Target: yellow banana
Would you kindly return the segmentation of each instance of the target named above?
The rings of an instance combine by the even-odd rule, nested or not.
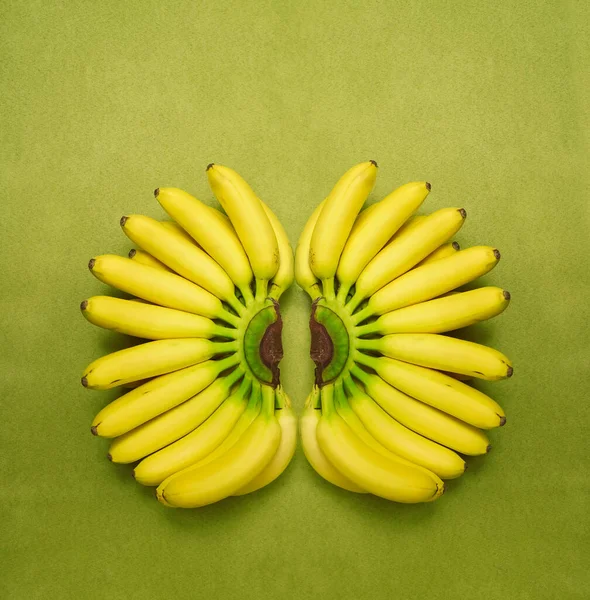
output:
[[[168,477],[200,461],[220,446],[230,433],[244,412],[248,403],[246,399],[251,386],[251,381],[249,377],[244,377],[238,389],[223,402],[212,415],[193,431],[171,444],[144,458],[134,469],[134,477],[140,483],[147,486],[157,486]]]
[[[216,355],[234,352],[238,349],[238,341],[215,343],[207,339],[195,338],[167,339],[148,342],[108,354],[92,362],[84,371],[82,378],[82,385],[87,388],[104,390],[140,380],[154,377],[178,370],[207,360]]]
[[[487,273],[496,266],[500,258],[500,254],[497,249],[486,246],[476,246],[457,252],[452,255],[412,269],[383,287],[372,295],[366,308],[352,316],[355,323],[359,323],[372,315],[380,315],[401,308],[429,300],[453,290]]]
[[[487,319],[495,317],[506,309],[510,300],[510,293],[497,287],[490,286],[451,295],[406,307],[384,314],[376,320],[367,324],[355,327],[355,333],[357,337],[376,333],[382,335],[398,333],[441,333],[462,328]]]
[[[131,248],[128,254],[128,258],[138,263],[158,269],[167,272],[171,273],[174,272],[165,265],[155,258],[148,253],[140,249]]]
[[[402,424],[419,434],[460,453],[468,455],[480,455],[488,452],[490,445],[487,436],[480,430],[457,419],[439,410],[410,397],[390,385],[377,376],[369,374],[355,365],[351,370],[352,374],[362,382],[369,396],[373,398],[385,411]]]
[[[310,295],[311,299],[314,300],[322,295],[320,283],[311,269],[309,262],[309,251],[311,239],[317,221],[325,203],[325,200],[318,205],[309,218],[299,238],[295,254],[295,263],[294,267],[297,284]]]
[[[194,245],[196,245],[202,248],[198,242],[190,236],[188,232],[180,225],[173,221],[167,220],[163,220],[159,223],[162,225],[171,233],[175,235],[179,240],[186,241]]]
[[[436,408],[465,422],[475,427],[486,429],[502,426],[506,423],[506,418],[503,410],[496,402],[478,390],[442,373],[434,370],[385,357],[377,358],[371,357],[361,352],[355,352],[356,362],[369,366],[387,383],[411,397]]]
[[[136,244],[175,271],[180,275],[202,287],[219,298],[225,301],[239,314],[243,314],[244,308],[235,295],[235,287],[227,273],[207,254],[192,242],[190,242],[157,221],[144,215],[131,215],[122,217],[120,223],[125,234]]]
[[[268,283],[275,275],[279,267],[279,248],[275,233],[261,202],[247,182],[236,172],[230,168],[215,164],[209,164],[207,168],[207,175],[211,189],[230,219],[243,246],[249,259],[256,282],[256,293],[259,298],[266,296]]]
[[[153,340],[159,340],[171,338],[187,338],[194,337],[205,338],[219,337],[236,338],[236,330],[217,325],[210,319],[194,314],[141,302],[116,298],[108,296],[95,296],[83,301],[80,306],[83,314],[88,321],[97,326],[133,336]]]
[[[453,241],[440,246],[430,254],[424,259],[415,266],[418,267],[434,262],[439,259],[446,258],[453,255],[460,250],[460,246],[457,241]]]
[[[309,256],[309,264],[314,275],[322,281],[324,295],[329,299],[334,297],[334,281],[340,257],[356,218],[374,185],[377,173],[377,162],[369,161],[357,165],[348,170],[338,181],[326,199],[311,236]]]
[[[330,462],[347,477],[372,494],[394,501],[406,503],[426,502],[434,499],[442,493],[442,487],[438,487],[434,479],[425,470],[387,459],[360,440],[335,410],[333,404],[333,385],[327,385],[322,388],[322,415],[317,428],[317,438],[321,449]]]
[[[163,306],[201,315],[213,319],[219,318],[234,325],[239,324],[239,319],[224,309],[221,300],[211,293],[180,276],[176,274],[141,263],[143,259],[133,260],[115,255],[101,255],[90,260],[89,268],[93,275],[101,281],[118,289],[153,303]],[[140,251],[135,251],[134,258],[140,255]]]
[[[426,198],[431,188],[430,184],[426,182],[412,182],[401,186],[392,192],[382,200],[361,212],[354,223],[341,255],[336,275],[340,285],[338,297],[341,302],[345,302],[348,292],[357,279],[361,272],[393,235],[419,207]]]
[[[253,299],[250,286],[253,276],[249,261],[245,251],[230,221],[219,211],[203,203],[188,193],[178,188],[160,188],[155,190],[154,195],[164,209],[227,273],[242,293],[248,305]]]
[[[466,210],[457,208],[446,208],[437,211],[419,221],[417,225],[409,228],[397,236],[372,259],[361,273],[355,284],[355,294],[347,305],[348,310],[352,313],[365,298],[369,297],[391,281],[408,271],[456,233],[462,226],[466,216]]]
[[[386,412],[371,398],[359,389],[348,374],[343,381],[349,394],[348,403],[370,434],[383,446],[395,454],[427,469],[443,479],[453,479],[462,475],[466,469],[465,461],[453,451],[430,440],[409,429],[394,419]]]
[[[410,363],[465,376],[469,378],[474,377],[486,380],[498,380],[511,377],[513,373],[512,363],[505,355],[490,347],[472,342],[442,335],[426,333],[401,333],[370,339],[360,339],[356,341],[356,347],[360,349],[376,351],[386,356]]]
[[[243,376],[243,371],[238,367],[226,377],[218,378],[219,370],[211,378],[213,382],[203,389],[203,378],[198,378],[193,372],[187,377],[188,383],[178,380],[169,386],[174,394],[166,395],[160,390],[155,391],[154,398],[155,402],[149,402],[149,406],[144,406],[145,402],[137,401],[133,411],[129,411],[128,420],[143,423],[126,433],[114,439],[110,446],[108,458],[116,463],[129,463],[137,461],[174,442],[197,428],[210,417],[226,398],[230,395],[232,386]],[[192,397],[186,393],[191,389],[202,389]],[[148,422],[143,418],[149,412],[152,416]],[[161,377],[171,377],[178,374],[174,373]]]

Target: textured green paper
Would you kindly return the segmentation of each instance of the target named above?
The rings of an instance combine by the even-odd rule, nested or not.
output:
[[[588,177],[588,4],[579,1],[413,2],[364,0],[207,2],[8,0],[0,6],[0,132],[1,222],[0,483],[0,596],[3,600],[264,599],[580,600],[589,598],[589,480]],[[469,216],[458,241],[498,245],[504,259],[483,281],[510,289],[514,300],[505,315],[465,333],[508,353],[516,365],[512,381],[480,385],[506,407],[509,424],[491,435],[494,449],[485,460],[471,460],[469,472],[432,506],[402,506],[341,491],[318,479],[299,450],[287,473],[264,491],[196,511],[168,511],[132,479],[129,468],[111,465],[105,458],[107,444],[89,435],[92,416],[118,393],[85,391],[78,382],[82,370],[92,359],[129,343],[123,337],[94,328],[81,317],[77,306],[84,297],[109,291],[85,269],[89,257],[104,252],[125,253],[131,247],[117,224],[121,214],[138,212],[161,216],[151,191],[162,184],[182,187],[211,203],[204,167],[213,160],[237,168],[276,212],[294,245],[309,215],[346,168],[370,158],[381,166],[372,201],[408,180],[429,179],[434,187],[425,209],[464,206]],[[309,356],[308,298],[294,287],[283,296],[285,358],[281,366],[284,384],[299,410],[314,378]]]

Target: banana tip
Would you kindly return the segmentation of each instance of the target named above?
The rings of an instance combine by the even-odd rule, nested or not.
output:
[[[81,378],[81,383],[83,387],[87,388],[88,387],[88,383],[86,375]]]
[[[111,454],[109,453],[107,453],[107,459],[111,462],[113,462],[113,459]]]
[[[454,241],[453,240],[452,245],[453,249],[457,251],[459,251],[460,250],[460,246],[458,242]]]
[[[156,188],[153,193],[154,193],[154,197],[157,198],[159,194],[159,188]]]
[[[505,416],[501,416],[500,419],[500,427],[504,426],[506,424],[506,420],[507,420]]]
[[[136,254],[136,249],[131,249],[128,254],[128,256],[131,260]]]
[[[80,305],[80,309],[83,311],[87,309],[88,305],[88,300],[83,300]]]
[[[498,260],[502,257],[501,256],[500,251],[498,249],[494,249],[493,252],[494,255],[497,261]]]
[[[214,165],[216,163],[209,163],[206,168],[206,171],[210,170]]]
[[[92,434],[92,435],[97,436],[98,434],[97,430],[97,426],[96,425],[92,425],[94,426],[91,426],[90,430]]]
[[[128,219],[128,217],[126,216],[122,216],[120,220],[120,226],[123,227],[124,227]]]
[[[425,182],[425,186],[428,191],[432,191],[431,190],[432,187],[430,182]]]
[[[492,447],[491,443],[490,445],[489,443],[486,449],[486,453],[489,453],[491,451]]]
[[[374,160],[370,160],[369,162],[375,166],[377,169],[378,167],[378,165],[376,161]]]
[[[88,264],[88,268],[91,270],[94,268],[96,260],[93,258],[89,260]]]
[[[463,219],[465,219],[467,215],[466,210],[464,208],[460,208],[458,211]]]
[[[513,373],[514,372],[513,367],[509,366],[507,369],[507,372],[506,377],[508,378],[512,377]]]
[[[505,300],[510,300],[511,298],[511,293],[505,290],[501,293],[503,293],[503,298],[504,296]]]

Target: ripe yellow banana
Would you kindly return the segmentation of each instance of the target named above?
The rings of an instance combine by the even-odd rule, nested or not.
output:
[[[351,492],[360,493],[368,493],[339,472],[325,456],[319,446],[316,438],[317,425],[321,417],[321,410],[319,406],[319,389],[315,386],[314,389],[307,398],[304,410],[300,420],[300,427],[302,447],[305,455],[309,463],[312,467],[322,478],[336,486]],[[317,402],[318,406],[314,407]]]
[[[275,275],[279,267],[279,248],[275,233],[261,202],[247,182],[236,172],[230,168],[215,164],[209,164],[207,168],[207,175],[211,189],[230,219],[244,248],[249,259],[256,282],[256,294],[260,299],[266,295],[268,283]]]
[[[347,305],[349,312],[353,312],[364,299],[369,297],[391,281],[408,271],[456,233],[463,225],[466,215],[465,209],[460,208],[444,208],[433,213],[418,222],[415,226],[407,228],[404,232],[398,235],[373,258],[361,273],[355,285],[355,294]]]
[[[338,293],[338,297],[341,303],[345,302],[348,292],[362,271],[395,233],[419,207],[425,200],[431,188],[430,184],[426,182],[412,182],[401,186],[388,195],[384,199],[361,212],[355,222],[342,252],[336,273],[340,286]]]
[[[354,332],[357,337],[376,333],[382,335],[398,333],[441,333],[462,328],[487,319],[495,317],[506,309],[510,300],[510,293],[497,287],[490,286],[451,295],[406,307],[384,314],[375,321],[356,327]]]
[[[369,396],[373,398],[386,412],[399,422],[417,433],[451,449],[466,455],[479,455],[487,453],[490,447],[489,441],[484,432],[453,417],[439,410],[412,398],[388,384],[378,376],[369,374],[355,365],[351,370],[352,374],[362,382]]]
[[[425,470],[389,460],[360,440],[335,410],[333,404],[333,385],[327,385],[322,388],[322,415],[317,428],[317,440],[324,454],[333,465],[347,477],[372,494],[394,501],[406,503],[426,502],[434,499],[442,493],[442,487],[438,487],[434,479]]]
[[[360,339],[356,341],[356,348],[379,352],[385,356],[421,366],[462,375],[468,378],[474,377],[490,381],[504,379],[512,376],[513,370],[511,361],[504,355],[498,351],[487,346],[464,340],[437,334],[423,333],[401,333],[370,339]]]
[[[281,429],[274,414],[274,390],[264,385],[263,394],[263,405],[260,414],[229,450],[206,464],[190,467],[166,479],[157,489],[157,494],[167,505],[186,508],[200,507],[219,501],[233,494],[261,473],[269,463],[279,447],[281,436]]]
[[[160,340],[144,343],[109,354],[94,361],[85,369],[82,378],[82,386],[92,389],[103,390],[172,372],[208,360],[216,355],[234,352],[238,349],[237,341],[215,343],[207,339],[194,338]]]
[[[155,190],[154,195],[164,209],[227,273],[242,293],[248,305],[253,299],[252,292],[250,287],[253,277],[252,270],[246,253],[230,221],[219,211],[203,203],[188,193],[178,188],[160,188]]]
[[[381,315],[388,312],[432,299],[455,289],[487,273],[496,266],[500,258],[500,254],[497,249],[486,246],[476,246],[457,252],[452,255],[412,269],[383,287],[370,297],[367,307],[353,315],[353,321],[358,324],[373,315]]]
[[[395,420],[353,382],[349,374],[343,381],[349,394],[348,403],[370,434],[382,445],[395,454],[427,469],[443,479],[453,479],[462,475],[466,469],[465,461],[453,451],[430,440],[416,433]]]
[[[236,364],[239,360],[233,355],[222,360],[215,360],[199,363],[158,377],[124,394],[109,404],[100,411],[93,420],[91,430],[94,435],[112,438],[128,432],[140,425],[182,403],[199,393],[214,382],[220,373]]]
[[[190,387],[197,390],[202,384],[203,378],[199,379],[199,385],[195,384],[196,375],[189,373],[188,381],[182,389],[182,381],[174,381],[174,396],[167,396],[156,391],[155,398],[159,402],[144,406],[139,400],[128,418],[142,424],[113,440],[109,450],[109,459],[116,463],[129,463],[137,461],[174,442],[197,428],[210,417],[226,398],[230,395],[232,387],[243,375],[243,370],[239,367],[225,377],[215,379],[221,371],[216,372],[212,383],[189,399],[184,401],[180,398],[187,397],[186,390]],[[143,417],[149,410],[155,417],[146,422]],[[171,377],[178,374],[174,373],[163,377]]]
[[[171,272],[141,263],[143,259],[133,260],[115,255],[101,255],[90,260],[89,268],[93,275],[101,281],[118,289],[153,303],[163,306],[201,315],[213,319],[219,318],[234,325],[239,324],[239,318],[225,310],[220,299],[211,293],[180,276]],[[135,251],[133,258],[140,256],[140,251]]]
[[[417,267],[422,266],[426,264],[429,264],[443,258],[446,258],[453,255],[460,250],[460,246],[457,241],[453,241],[442,245],[431,253],[424,259],[415,266]]]
[[[263,208],[272,226],[276,236],[279,252],[279,267],[276,273],[273,277],[268,288],[268,296],[278,300],[284,291],[292,285],[294,278],[294,258],[292,249],[286,232],[282,224],[273,212],[264,202],[260,201]]]
[[[157,221],[144,215],[131,215],[122,217],[120,223],[125,234],[136,244],[175,271],[180,275],[202,287],[219,298],[225,301],[239,314],[243,314],[244,308],[235,295],[235,287],[227,273],[207,254],[192,242],[190,242]]]
[[[503,410],[496,402],[478,390],[442,373],[434,370],[385,357],[375,358],[358,351],[355,354],[356,362],[369,366],[387,383],[411,397],[421,401],[478,428],[487,429],[503,426],[507,420]]]
[[[186,241],[201,248],[200,244],[197,243],[181,225],[173,221],[167,220],[158,221],[171,233],[175,234],[177,238],[181,240]]]
[[[155,258],[148,253],[140,249],[131,248],[128,254],[128,258],[138,263],[158,269],[167,272],[171,273],[174,272],[165,265]]]
[[[242,380],[239,388],[222,403],[212,415],[193,431],[168,446],[144,458],[134,469],[134,477],[140,483],[147,486],[157,486],[168,477],[196,463],[206,457],[223,443],[243,414],[249,401],[245,398],[249,393],[251,382],[250,378],[246,376]]]
[[[297,441],[297,418],[292,409],[290,399],[279,386],[275,391],[277,406],[275,411],[275,415],[281,428],[281,440],[276,452],[272,459],[260,474],[252,479],[248,484],[233,493],[236,497],[254,492],[268,485],[278,478],[286,469],[290,463],[295,452]]]
[[[329,299],[334,297],[334,279],[342,252],[357,216],[373,187],[375,182],[378,168],[376,161],[369,161],[357,165],[348,170],[338,181],[326,199],[313,231],[310,243],[309,264],[314,275],[322,281],[324,295]]]
[[[210,319],[194,314],[141,302],[116,298],[108,296],[95,296],[83,301],[80,306],[83,314],[88,321],[97,326],[140,338],[155,340],[196,337],[203,338],[221,337],[236,338],[236,329],[219,326]]]
[[[294,267],[297,284],[310,295],[311,299],[314,300],[322,295],[320,283],[311,269],[309,261],[309,252],[312,235],[317,221],[325,203],[325,200],[318,205],[309,218],[299,238],[295,254],[295,263]]]

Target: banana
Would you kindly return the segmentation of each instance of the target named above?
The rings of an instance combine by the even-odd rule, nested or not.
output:
[[[266,296],[268,283],[277,273],[280,258],[278,242],[271,223],[259,199],[245,180],[236,172],[230,168],[210,163],[207,167],[207,175],[211,189],[230,219],[244,248],[249,259],[256,282],[256,294],[259,299]]]
[[[194,338],[167,339],[148,342],[112,353],[95,360],[84,370],[81,382],[84,387],[103,390],[168,373],[208,360],[216,355],[234,352],[238,349],[237,341],[217,343],[212,342],[206,339]]]
[[[201,460],[220,446],[230,433],[244,412],[248,403],[246,397],[249,393],[251,386],[251,379],[245,376],[238,389],[224,401],[210,417],[193,431],[180,439],[143,459],[135,468],[133,473],[136,480],[140,483],[147,486],[157,486],[169,476],[190,466]]]
[[[452,255],[412,269],[383,287],[370,297],[367,307],[352,316],[355,323],[359,323],[372,315],[380,315],[401,308],[429,300],[453,290],[487,273],[496,266],[500,258],[500,254],[497,249],[486,246],[476,246],[457,252]]]
[[[186,508],[201,507],[218,501],[230,496],[260,474],[269,463],[279,447],[281,436],[281,429],[274,414],[274,390],[268,386],[263,386],[263,404],[260,414],[227,452],[204,464],[192,466],[169,477],[157,488],[157,496],[168,505]]]
[[[213,319],[219,318],[233,325],[239,324],[239,318],[224,309],[221,300],[211,293],[178,275],[146,264],[141,264],[141,260],[132,260],[115,255],[101,255],[90,260],[88,265],[91,273],[101,281],[113,287],[153,303],[166,307],[193,313]],[[135,251],[134,259],[140,256],[140,251]]]
[[[125,234],[136,244],[175,271],[180,275],[202,287],[212,294],[225,301],[239,314],[244,313],[244,307],[235,296],[235,287],[227,273],[207,254],[193,243],[174,232],[154,219],[143,215],[130,215],[121,217],[120,224]]]
[[[340,302],[344,304],[349,290],[358,278],[361,272],[374,257],[424,201],[430,192],[431,186],[426,182],[412,182],[401,186],[388,195],[384,199],[361,212],[355,221],[339,261],[336,275],[340,285],[338,296]]]
[[[232,494],[235,496],[239,496],[254,492],[268,485],[278,478],[285,470],[289,464],[295,452],[297,441],[297,419],[291,407],[291,403],[288,397],[279,386],[275,391],[277,406],[275,413],[279,424],[281,428],[281,438],[280,443],[276,452],[272,459],[260,474],[252,479],[248,484]]]
[[[341,255],[356,218],[374,185],[378,167],[376,161],[369,161],[357,165],[348,170],[338,181],[326,199],[311,236],[309,255],[309,263],[312,271],[316,277],[322,281],[324,295],[329,299],[334,298],[334,280]]]
[[[372,259],[360,274],[355,285],[355,294],[346,307],[351,314],[364,299],[369,297],[384,286],[406,272],[454,235],[462,226],[466,217],[466,211],[461,208],[444,208],[431,214],[397,236]]]
[[[253,278],[252,270],[246,253],[230,221],[220,211],[208,206],[183,190],[176,188],[157,188],[154,193],[157,200],[164,209],[227,273],[242,293],[248,305],[253,299],[250,286]]]
[[[161,388],[155,391],[154,398],[157,402],[150,402],[149,406],[144,406],[146,400],[134,402],[135,406],[133,411],[128,411],[126,422],[143,423],[112,441],[108,456],[111,461],[117,463],[132,463],[174,442],[197,428],[210,417],[226,398],[230,395],[232,387],[244,374],[239,366],[226,377],[218,378],[220,371],[210,373],[212,382],[203,389],[204,377],[198,377],[194,372],[189,374],[183,384],[181,377],[165,387],[172,391],[171,395],[164,394]],[[147,422],[144,417],[149,411],[152,419]],[[201,390],[190,398],[190,390]],[[161,377],[171,377],[179,372],[163,376]]]
[[[506,309],[510,300],[510,293],[497,287],[490,286],[451,295],[406,307],[384,314],[375,321],[355,327],[354,334],[358,337],[371,334],[387,335],[397,333],[441,333],[462,328],[496,316]]]
[[[202,249],[202,248],[198,242],[190,236],[188,232],[180,225],[173,221],[167,220],[159,221],[169,232],[173,234],[179,239],[190,243],[197,246]]]
[[[83,314],[88,321],[97,326],[133,336],[153,340],[161,340],[171,338],[188,338],[193,337],[204,338],[221,337],[236,338],[236,329],[219,326],[206,317],[177,310],[145,303],[105,296],[95,296],[83,301],[80,306]]]
[[[294,278],[294,258],[292,249],[286,232],[282,224],[273,212],[264,202],[260,201],[263,208],[272,226],[276,236],[279,252],[279,267],[276,273],[270,282],[268,293],[269,297],[278,300],[284,291],[292,285]]]
[[[452,479],[457,478],[463,474],[466,468],[465,461],[453,451],[430,440],[409,429],[394,419],[386,412],[371,398],[359,389],[348,374],[344,379],[344,383],[349,394],[348,403],[367,430],[380,444],[395,454],[427,469],[443,479]]]
[[[155,258],[148,253],[140,249],[131,248],[128,254],[128,258],[138,263],[158,269],[170,273],[174,272],[172,270]]]
[[[357,351],[355,355],[356,362],[370,367],[387,383],[408,395],[459,419],[475,427],[486,429],[503,426],[507,420],[503,410],[496,402],[481,392],[453,378],[434,370],[384,357],[375,358]]]
[[[460,250],[460,246],[457,241],[453,241],[442,245],[431,253],[424,259],[415,266],[418,267],[434,262],[439,259],[446,258],[453,255]]]
[[[406,503],[426,502],[434,499],[442,494],[443,486],[439,487],[433,478],[425,470],[402,463],[389,460],[359,439],[346,423],[338,414],[333,405],[333,385],[327,385],[322,388],[321,396],[322,402],[322,415],[317,428],[317,438],[321,449],[330,462],[347,477],[372,494],[394,501]]]
[[[489,440],[482,431],[455,418],[439,410],[412,398],[388,384],[378,376],[369,374],[355,365],[351,368],[351,373],[362,382],[369,396],[373,398],[387,413],[402,424],[419,434],[460,453],[468,455],[479,455],[487,453],[490,448]]]
[[[312,235],[317,221],[325,203],[324,199],[315,209],[309,218],[299,238],[295,254],[295,263],[294,268],[296,281],[299,286],[310,295],[312,301],[321,296],[322,294],[319,281],[316,277],[311,269],[309,262],[309,249]]]
[[[301,440],[304,453],[309,463],[312,467],[322,478],[336,486],[351,492],[360,493],[368,493],[339,472],[325,456],[319,446],[316,438],[317,425],[321,417],[321,412],[320,408],[315,406],[319,398],[319,388],[314,386],[314,390],[311,392],[306,401],[304,411],[300,421]]]
[[[386,356],[425,367],[449,372],[455,375],[462,375],[468,378],[474,377],[490,381],[503,379],[511,377],[513,373],[512,363],[507,357],[498,351],[487,346],[464,340],[437,334],[423,333],[399,333],[371,339],[357,339],[356,348],[380,353]]]
[[[408,219],[390,239],[386,245],[388,245],[395,240],[402,236],[407,234],[413,230],[430,215],[414,215]]]

